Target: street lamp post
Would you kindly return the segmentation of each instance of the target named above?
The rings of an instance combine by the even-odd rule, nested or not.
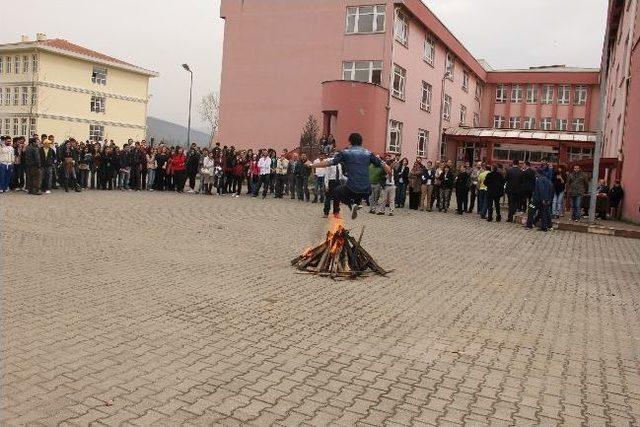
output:
[[[187,148],[189,148],[190,144],[190,134],[191,118],[192,100],[193,78],[193,73],[188,64],[184,63],[186,64],[182,64],[183,68],[190,73],[190,85],[189,100],[188,123],[187,144]]]
[[[451,77],[451,72],[447,71],[443,76],[442,80],[441,89],[441,98],[439,120],[439,130],[438,135],[440,140],[439,145],[439,156],[442,161],[444,156],[442,155],[443,151],[444,140],[443,135],[443,111],[445,99],[445,83],[447,79]]]

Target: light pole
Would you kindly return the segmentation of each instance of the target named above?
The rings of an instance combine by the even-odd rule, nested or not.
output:
[[[187,150],[190,146],[190,132],[191,118],[192,100],[193,78],[193,73],[188,64],[184,63],[186,64],[182,64],[183,68],[190,73],[190,82],[189,103],[188,122],[187,145]]]
[[[451,77],[451,72],[447,71],[443,76],[442,80],[441,89],[441,98],[439,120],[439,130],[438,135],[440,140],[439,145],[439,156],[442,161],[444,156],[442,155],[443,151],[444,140],[443,135],[443,111],[445,99],[445,83],[447,79]]]

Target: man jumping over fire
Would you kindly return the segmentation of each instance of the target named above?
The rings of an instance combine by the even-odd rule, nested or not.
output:
[[[367,197],[371,192],[371,188],[369,178],[369,165],[370,163],[383,168],[387,174],[392,174],[392,169],[377,156],[362,146],[363,138],[359,133],[352,133],[349,138],[350,147],[336,154],[333,158],[314,164],[308,162],[307,165],[314,169],[342,164],[347,180],[346,184],[340,185],[333,190],[333,197],[340,203],[346,204],[351,210],[351,216],[353,220],[357,218],[358,210],[362,208],[361,203],[362,199]]]

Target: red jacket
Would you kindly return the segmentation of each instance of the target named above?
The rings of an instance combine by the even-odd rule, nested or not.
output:
[[[182,171],[186,170],[186,156],[183,154],[176,154],[170,158],[170,167],[172,172]]]

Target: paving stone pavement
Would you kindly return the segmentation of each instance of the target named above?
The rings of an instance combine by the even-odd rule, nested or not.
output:
[[[627,426],[640,425],[640,240],[556,231],[542,234],[509,224],[480,222],[475,216],[398,211],[394,218],[365,214],[349,227],[367,226],[363,243],[383,267],[397,269],[391,276],[344,283],[296,273],[288,263],[303,248],[318,241],[326,225],[317,206],[288,200],[208,197],[157,193],[88,192],[37,197],[15,194],[0,196],[2,259],[1,425],[136,426],[272,425],[287,426],[459,426]]]

